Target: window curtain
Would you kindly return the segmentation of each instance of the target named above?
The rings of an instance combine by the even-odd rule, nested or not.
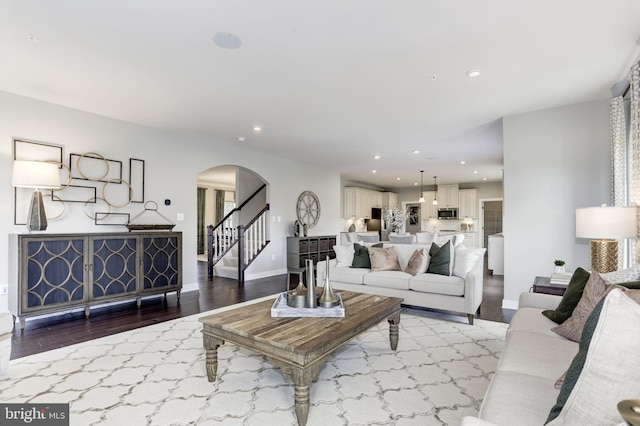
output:
[[[629,205],[640,206],[640,63],[633,65],[631,70],[630,85],[630,133],[631,143],[629,179]],[[631,239],[631,266],[640,264],[638,245],[638,238]]]
[[[610,205],[617,206],[626,206],[627,194],[627,143],[626,120],[623,96],[619,96],[611,99],[609,108],[610,116],[611,163],[611,200]],[[625,264],[625,260],[629,258],[629,244],[623,241],[620,247],[622,252],[618,259],[618,270],[623,269]]]
[[[216,225],[221,222],[225,215],[224,210],[225,191],[223,190],[216,190],[215,206],[216,218],[215,225]]]
[[[205,215],[206,193],[206,188],[197,187],[197,254],[205,254]]]

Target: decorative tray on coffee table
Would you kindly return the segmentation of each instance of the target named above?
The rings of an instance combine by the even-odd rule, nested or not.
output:
[[[345,308],[340,293],[335,293],[339,299],[339,303],[337,306],[329,308],[322,307],[312,308],[288,307],[287,300],[288,293],[283,291],[274,302],[271,309],[271,317],[333,317],[338,318],[345,317]]]

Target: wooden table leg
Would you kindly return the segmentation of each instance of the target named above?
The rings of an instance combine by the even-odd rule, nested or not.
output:
[[[395,351],[397,348],[399,337],[400,312],[397,312],[388,318],[389,326],[389,333],[390,343],[391,349]]]
[[[305,368],[288,365],[272,360],[273,363],[280,368],[285,376],[294,382],[295,387],[294,406],[297,422],[299,426],[305,426],[308,418],[310,401],[309,396],[309,391],[311,384],[318,376],[321,368],[324,364],[324,358],[323,360]]]
[[[224,340],[221,340],[203,333],[203,345],[206,352],[206,360],[205,365],[207,373],[207,377],[209,382],[214,382],[216,378],[218,363],[218,359],[217,355],[218,347],[224,344]]]

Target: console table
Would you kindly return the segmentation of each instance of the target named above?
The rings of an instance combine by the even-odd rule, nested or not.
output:
[[[9,234],[9,310],[19,321],[21,330],[25,330],[25,318],[84,307],[86,318],[90,312],[90,306],[126,299],[136,299],[139,307],[143,296],[175,291],[179,300],[182,283],[182,232],[128,232],[124,233],[48,234]]]
[[[562,296],[567,289],[567,285],[563,284],[554,284],[550,283],[550,277],[543,277],[537,276],[534,281],[532,288],[534,293],[541,293],[554,295],[558,295]]]

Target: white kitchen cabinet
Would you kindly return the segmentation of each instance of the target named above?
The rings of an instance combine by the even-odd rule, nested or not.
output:
[[[355,188],[349,187],[345,187],[343,190],[343,218],[349,219],[356,216],[356,193]]]
[[[382,207],[385,208],[394,208],[398,205],[398,201],[397,194],[392,192],[382,192]]]
[[[437,191],[438,199],[438,208],[455,208],[459,207],[459,193],[458,184],[446,184],[442,185],[438,185]]]
[[[468,218],[473,219],[477,219],[477,189],[460,189],[459,192],[459,218],[462,219]]]
[[[421,219],[437,219],[437,212],[438,206],[433,204],[433,200],[435,199],[436,193],[435,191],[425,191],[423,195],[425,199],[425,203],[421,207]]]
[[[382,192],[369,190],[355,187],[345,187],[343,190],[343,218],[351,218],[353,217],[369,219],[371,218],[371,211],[373,207],[382,208],[383,204],[383,196]]]

